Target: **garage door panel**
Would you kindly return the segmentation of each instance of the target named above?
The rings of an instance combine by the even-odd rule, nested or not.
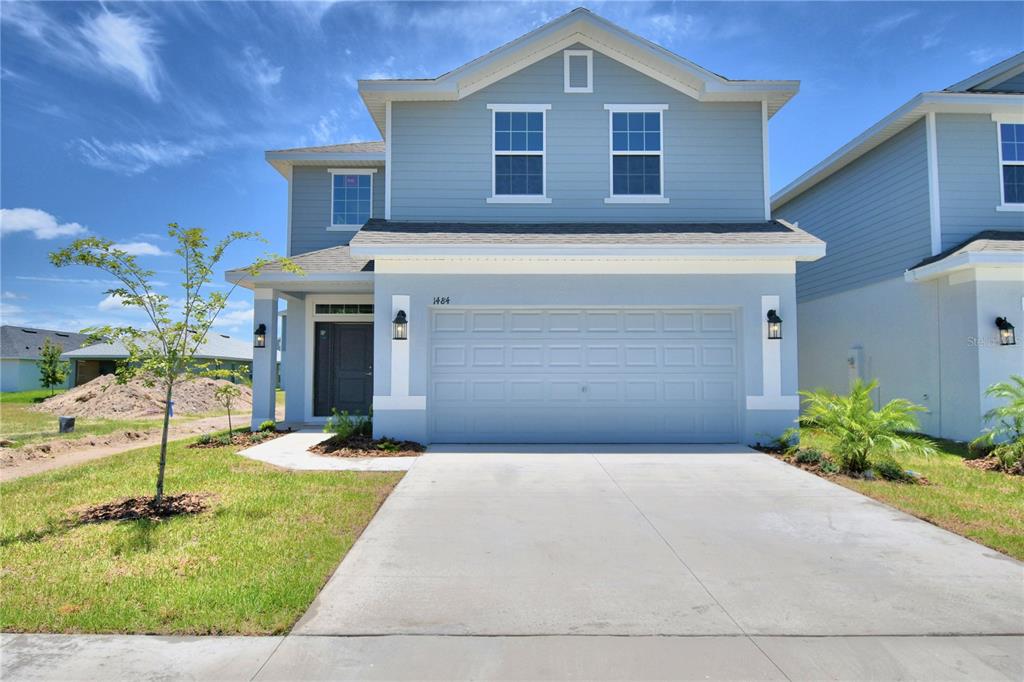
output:
[[[439,310],[433,311],[429,400],[430,425],[434,442],[736,442],[740,391],[735,311],[636,309],[523,309]]]

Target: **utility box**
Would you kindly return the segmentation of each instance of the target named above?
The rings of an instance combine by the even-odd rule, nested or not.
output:
[[[74,431],[75,427],[76,418],[74,417],[61,416],[59,419],[59,433],[70,433]]]

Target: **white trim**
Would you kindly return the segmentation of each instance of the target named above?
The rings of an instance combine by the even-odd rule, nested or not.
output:
[[[768,119],[768,105],[767,100],[761,100],[762,123],[761,127],[762,137],[762,158],[763,180],[764,212],[764,220],[771,220],[771,204],[769,166],[770,159],[769,152]]]
[[[570,274],[607,275],[630,274],[654,275],[661,274],[784,274],[791,275],[795,273],[795,261],[790,259],[763,259],[693,260],[657,258],[629,259],[537,257],[509,258],[382,258],[375,260],[376,273],[399,274]]]
[[[388,101],[386,104],[386,126],[384,138],[385,144],[385,179],[384,216],[385,220],[391,220],[392,177],[392,102]],[[372,213],[372,204],[371,206],[371,215]]]
[[[906,271],[904,275],[905,281],[912,282],[927,281],[963,269],[984,266],[988,267],[1011,268],[1019,270],[1024,267],[1024,253],[1004,252],[979,252],[975,251],[955,254],[929,264]]]
[[[927,112],[926,117],[926,135],[927,167],[929,194],[929,210],[931,255],[936,255],[942,251],[941,211],[940,206],[936,116],[935,112]]]
[[[315,315],[315,305],[319,303],[375,303],[373,293],[357,294],[324,294],[307,294],[305,298],[305,331],[304,368],[303,366],[304,380],[303,413],[305,423],[322,423],[326,421],[327,416],[313,416],[314,381],[313,383],[315,351],[315,322],[320,321],[331,321],[375,324],[375,315],[347,315],[344,320],[336,319],[343,316],[333,315]]]
[[[407,396],[373,396],[373,409],[375,413],[378,412],[392,410],[426,410],[426,396]]]
[[[362,228],[362,224],[333,224],[334,213],[335,193],[334,177],[340,175],[370,176],[370,181],[369,218],[373,218],[373,204],[374,186],[373,175],[377,172],[377,168],[328,168],[327,171],[331,175],[329,209],[329,223],[326,229],[328,231],[356,231]]]
[[[1003,82],[1019,74],[1024,71],[1024,52],[1020,52],[947,88],[951,91],[964,91],[976,88],[982,88]]]
[[[286,253],[289,257],[293,254],[292,243],[292,223],[293,201],[293,168],[290,164],[287,169],[287,173],[286,177],[287,183],[287,232]]]
[[[564,84],[564,93],[593,93],[593,50],[564,50],[563,54]],[[586,57],[587,71],[587,85],[584,87],[574,87],[570,85],[570,65],[571,57],[582,57]]]
[[[825,242],[814,244],[758,245],[739,244],[733,245],[684,245],[647,244],[639,245],[610,242],[606,244],[592,244],[584,245],[568,243],[536,244],[408,244],[388,245],[355,243],[350,247],[352,255],[374,258],[392,256],[396,257],[451,256],[524,256],[528,255],[610,257],[642,256],[685,257],[704,259],[722,258],[726,259],[766,257],[771,258],[792,258],[798,260],[817,260],[825,255]]]
[[[258,287],[253,290],[254,300],[270,300],[276,298],[277,294],[273,288],[262,287]]]
[[[668,105],[639,105],[607,104],[603,106],[608,112],[609,186],[609,196],[605,198],[604,203],[659,204],[669,203],[669,199],[665,195],[666,185],[664,167],[666,140],[664,111],[668,109]],[[614,159],[616,155],[623,156],[649,156],[656,154],[659,158],[659,195],[649,195],[615,194],[614,189]],[[614,146],[614,134],[613,121],[615,113],[657,113],[659,117],[659,135],[660,139],[659,150],[655,152],[649,150],[639,151],[615,151]]]
[[[492,183],[491,196],[485,199],[486,203],[495,204],[517,203],[522,204],[550,204],[551,200],[547,195],[547,131],[548,127],[547,118],[547,111],[551,108],[550,104],[500,104],[486,104],[491,113],[491,179]],[[497,195],[496,190],[496,159],[499,155],[506,156],[540,156],[542,163],[542,191],[540,195],[527,194],[523,195],[507,194]],[[496,133],[496,116],[497,112],[508,113],[542,113],[542,148],[541,152],[520,150],[497,150],[495,145]]]
[[[391,295],[392,306],[391,315],[388,319],[389,325],[400,310],[405,311],[407,317],[409,333],[406,340],[399,340],[391,339],[390,376],[390,396],[397,398],[409,396],[410,376],[410,349],[415,323],[410,304],[411,299],[410,295]],[[389,337],[393,336],[389,332]]]
[[[648,195],[618,195],[604,198],[604,203],[609,204],[666,204],[670,203],[670,199],[664,196]]]
[[[800,397],[797,395],[784,396],[780,395],[778,396],[746,396],[746,408],[751,411],[760,410],[800,410]]]
[[[1024,161],[1007,161],[1003,159],[1001,125],[1024,125],[1024,114],[992,114],[992,119],[995,124],[996,132],[998,167],[997,175],[998,179],[1000,202],[996,209],[998,211],[1024,211],[1024,203],[1007,203],[1005,197],[1005,186],[1003,176],[1003,170],[1006,165],[1024,166]]]

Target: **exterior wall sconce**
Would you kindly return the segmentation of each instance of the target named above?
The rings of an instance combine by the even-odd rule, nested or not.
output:
[[[780,340],[782,337],[781,327],[782,323],[782,319],[777,314],[776,309],[771,309],[767,311],[767,338],[770,340]]]
[[[266,344],[266,325],[262,323],[256,327],[254,334],[254,348],[265,348]]]
[[[403,341],[408,339],[408,325],[407,316],[404,310],[399,310],[396,315],[393,321],[393,339]]]
[[[1000,345],[1006,346],[1011,345],[1016,345],[1014,327],[1005,317],[997,317],[995,320],[995,324],[998,330]]]

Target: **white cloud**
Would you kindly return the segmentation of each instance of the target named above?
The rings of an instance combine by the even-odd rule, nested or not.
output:
[[[976,65],[983,65],[991,63],[995,63],[1011,55],[1014,51],[1004,48],[999,48],[984,47],[968,51],[968,58]]]
[[[71,144],[78,152],[84,162],[98,169],[114,171],[128,176],[140,174],[154,167],[165,167],[176,166],[205,154],[204,144],[190,143],[181,144],[160,140],[148,142],[103,142],[94,138],[88,140],[80,138]]]
[[[60,223],[55,216],[43,210],[31,208],[16,208],[14,209],[0,209],[0,235],[6,235],[21,232],[30,233],[35,239],[50,239],[83,235],[88,232],[87,228],[75,222],[69,223]]]
[[[242,60],[236,65],[244,82],[264,97],[268,96],[273,87],[279,84],[282,78],[283,67],[274,65],[255,47],[249,46],[243,50]]]
[[[123,301],[119,296],[113,295],[109,295],[102,299],[96,308],[101,311],[105,312],[114,311],[119,311],[124,309]]]
[[[115,243],[113,247],[123,251],[130,255],[138,256],[142,255],[159,256],[168,255],[167,252],[161,249],[157,246],[146,242],[128,242],[126,243]]]
[[[905,12],[905,13],[890,15],[882,18],[864,27],[863,32],[869,36],[876,36],[893,30],[914,18],[919,14],[915,11]]]
[[[24,310],[20,306],[3,301],[0,301],[0,320],[7,322],[15,322],[9,318],[23,314]]]
[[[75,26],[53,16],[38,3],[4,3],[3,20],[28,39],[38,44],[48,59],[72,69],[106,75],[130,84],[154,101],[160,101],[159,79],[162,69],[158,51],[160,40],[158,33],[146,19],[135,15],[117,13],[104,8],[97,13],[85,16],[79,25]]]
[[[3,291],[0,295],[0,299],[7,300],[13,300],[26,299],[27,297],[16,293],[11,291]]]

